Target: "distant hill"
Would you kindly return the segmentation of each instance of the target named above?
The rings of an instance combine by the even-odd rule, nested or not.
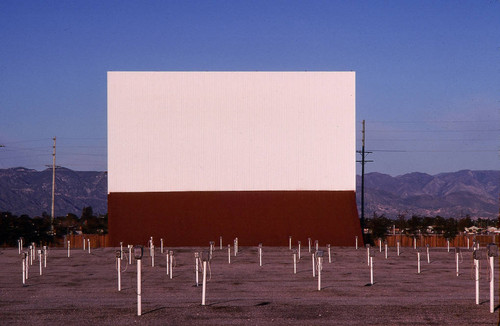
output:
[[[51,214],[52,178],[52,169],[47,169],[43,171],[39,171],[18,167],[20,168],[0,169],[0,211],[9,211],[16,215],[26,214],[32,217],[41,216],[43,212]],[[92,206],[94,214],[105,214],[107,210],[107,176],[105,172],[82,171],[75,171],[64,168],[57,168],[56,173],[55,202],[55,216],[62,216],[71,213],[81,216],[83,207]]]
[[[365,217],[370,217],[375,211],[378,215],[383,213],[388,217],[395,217],[399,214],[405,214],[408,218],[412,215],[428,216],[459,217],[469,215],[473,218],[498,218],[499,207],[500,171],[479,171],[463,170],[456,172],[431,175],[420,173],[411,173],[395,177],[379,173],[369,173],[365,175]],[[358,193],[358,208],[360,204],[360,189],[361,177],[357,175]]]
[[[499,209],[500,171],[475,171],[465,170],[456,172],[431,175],[420,173],[411,173],[395,177],[379,173],[369,173],[365,175],[365,216],[370,217],[373,213],[384,214],[388,217],[395,217],[399,214],[428,216],[459,217],[468,214],[472,217],[497,218]],[[51,213],[52,169],[38,171],[19,167],[21,168],[0,169],[0,211],[9,211],[16,215],[27,214],[32,217],[41,216],[43,212]],[[107,176],[106,172],[76,171],[60,167],[56,171],[56,191],[55,210],[56,216],[63,216],[70,212],[80,217],[83,207],[91,206],[95,214],[103,214],[107,212]],[[358,188],[358,208],[360,200],[360,176],[357,176]]]

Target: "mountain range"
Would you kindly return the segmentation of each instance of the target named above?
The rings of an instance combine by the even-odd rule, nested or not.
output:
[[[480,171],[462,170],[462,171],[432,175],[417,172],[394,177],[386,174],[376,173],[369,173],[365,175],[365,217],[371,217],[374,212],[378,215],[383,214],[392,218],[402,214],[408,217],[415,215],[423,216],[462,217],[469,215],[473,218],[497,218],[499,213],[500,171],[492,170]],[[357,175],[357,194],[358,208],[360,205],[360,193],[361,177]]]
[[[462,171],[432,175],[416,172],[394,177],[389,175],[373,172],[365,175],[365,217],[383,214],[391,218],[401,214],[411,217],[412,215],[427,216],[460,217],[469,215],[473,218],[497,218],[499,211],[500,171],[495,170],[479,171],[464,170]],[[52,169],[40,171],[18,167],[19,168],[0,169],[0,211],[8,211],[16,215],[26,214],[32,217],[51,213]],[[80,216],[84,207],[92,206],[94,214],[105,214],[107,210],[107,173],[95,171],[75,171],[65,168],[57,168],[56,173],[55,204],[55,216],[63,216],[70,213]],[[361,177],[357,175],[357,199],[359,208],[361,195],[360,187]]]
[[[40,216],[44,213],[51,214],[52,191],[52,168],[40,171],[18,167],[19,168],[0,169],[0,211],[8,211],[16,215],[26,214],[31,217]],[[65,168],[56,168],[54,212],[56,216],[64,216],[69,213],[81,216],[83,208],[91,206],[95,214],[107,214],[107,172],[81,171],[75,171]]]

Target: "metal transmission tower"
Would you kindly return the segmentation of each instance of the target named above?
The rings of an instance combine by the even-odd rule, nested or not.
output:
[[[361,229],[363,237],[364,238],[365,219],[364,212],[364,181],[365,167],[365,163],[373,162],[373,160],[366,160],[366,156],[371,153],[373,152],[369,151],[365,151],[365,120],[363,120],[362,123],[362,150],[356,152],[361,154],[361,160],[355,161],[361,163],[362,170],[361,175],[361,217],[360,221],[361,225]]]

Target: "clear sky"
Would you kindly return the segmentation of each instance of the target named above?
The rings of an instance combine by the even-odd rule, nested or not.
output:
[[[52,137],[57,136],[57,165],[77,170],[107,170],[106,71],[220,71],[317,71],[356,71],[357,119],[357,145],[361,147],[361,120],[366,120],[366,150],[374,152],[367,157],[375,161],[366,165],[366,171],[398,175],[411,172],[439,173],[468,169],[500,169],[500,1],[491,0],[449,1],[424,0],[414,1],[78,1],[18,1],[2,0],[0,7],[0,146],[0,168],[23,166],[40,170],[52,162]]]

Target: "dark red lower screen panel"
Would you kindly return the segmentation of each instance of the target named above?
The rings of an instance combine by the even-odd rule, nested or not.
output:
[[[200,192],[159,192],[109,193],[108,198],[109,230],[111,246],[118,246],[121,241],[125,244],[139,244],[146,245],[152,235],[155,243],[159,247],[160,238],[164,239],[164,246],[208,246],[210,240],[218,246],[221,235],[225,246],[237,237],[241,246],[255,246],[262,242],[264,246],[288,246],[288,237],[291,236],[294,247],[300,239],[303,246],[307,246],[307,238],[319,240],[321,247],[329,243],[333,246],[354,246],[357,235],[362,246],[360,223],[357,211],[354,191],[204,191]]]

